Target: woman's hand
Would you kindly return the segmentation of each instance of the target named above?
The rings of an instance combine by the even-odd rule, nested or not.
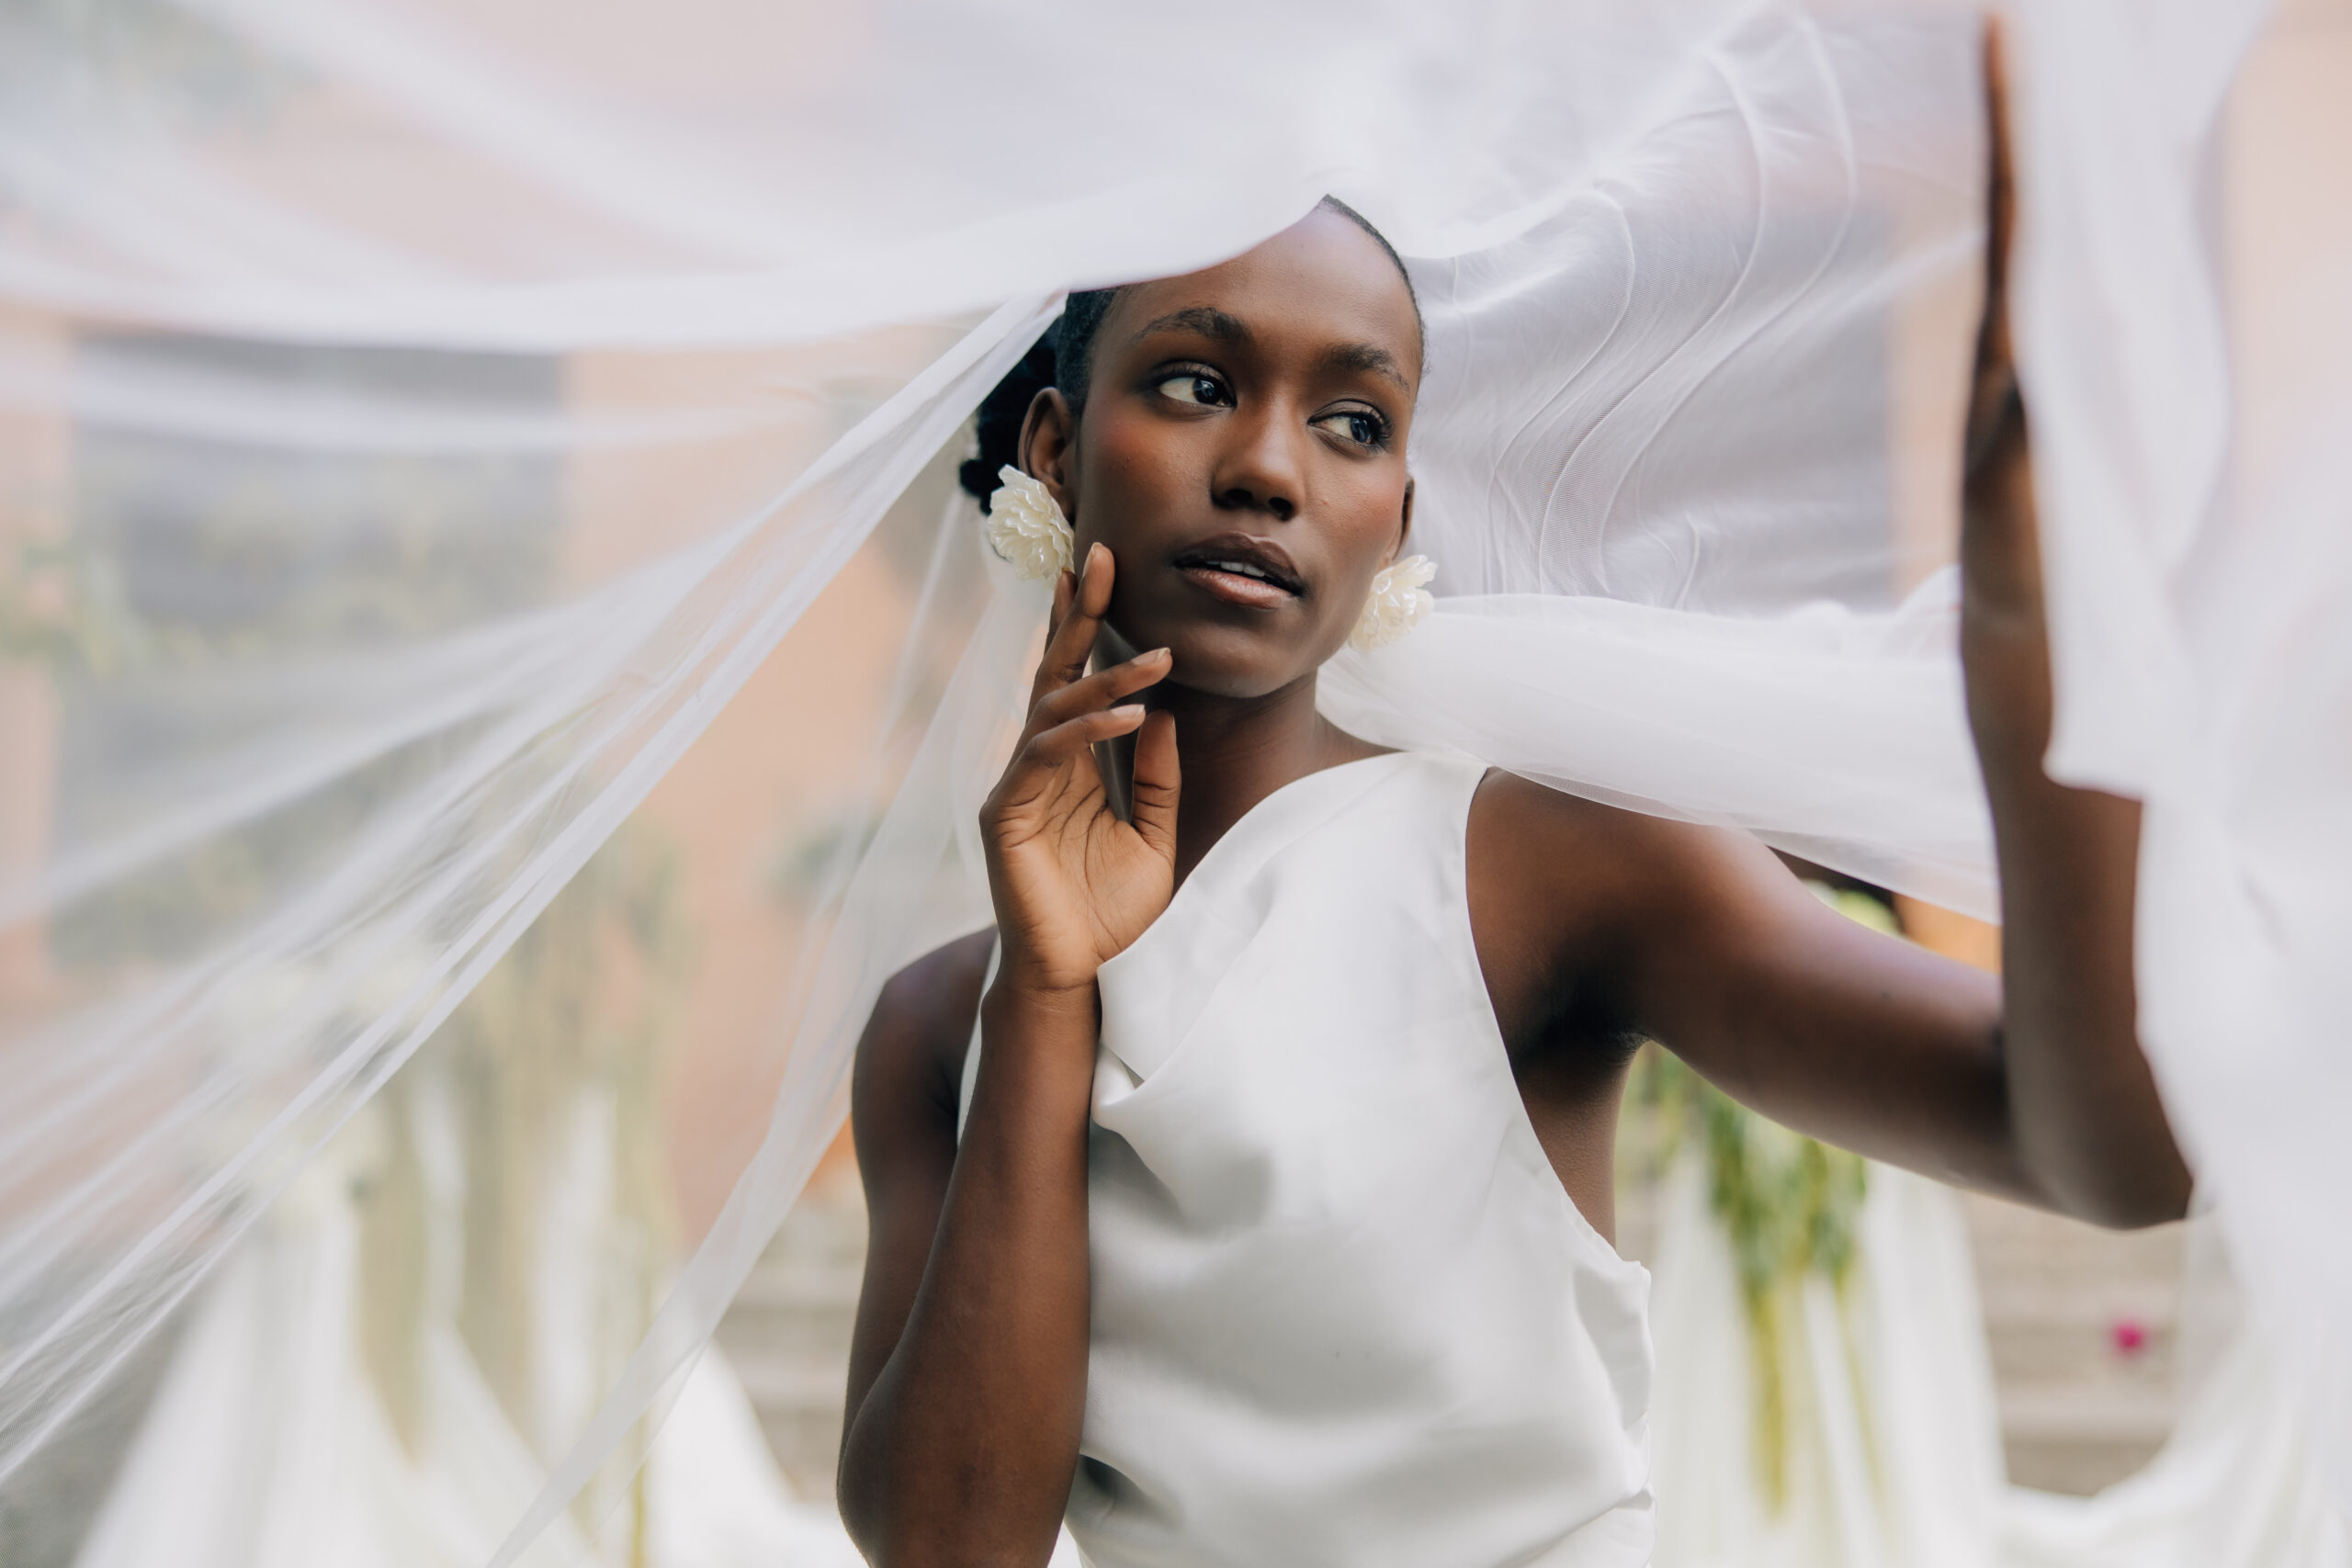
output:
[[[1986,30],[1984,57],[1988,148],[1984,293],[1964,434],[1961,551],[1966,607],[1972,628],[1981,635],[2026,638],[2039,645],[2045,634],[2043,592],[2027,421],[2013,354],[2008,287],[2016,208],[2003,41],[1996,23]],[[2038,752],[2049,741],[2050,703],[2046,673],[2004,712],[1987,712],[1980,703],[1975,717],[2013,730],[2018,742]]]
[[[981,811],[991,888],[1003,949],[1001,977],[1018,988],[1045,996],[1091,988],[1100,964],[1132,943],[1167,905],[1173,890],[1179,773],[1172,717],[1124,700],[1166,677],[1173,663],[1168,649],[1156,649],[1090,676],[1085,668],[1111,596],[1114,568],[1111,552],[1100,543],[1091,546],[1075,581],[1066,572],[1056,589],[1054,621],[1033,687],[1030,716],[1008,768]],[[1122,821],[1111,806],[1092,745],[1137,731],[1129,821]]]

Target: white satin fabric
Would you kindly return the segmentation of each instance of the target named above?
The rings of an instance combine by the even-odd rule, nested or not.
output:
[[[418,1261],[424,1306],[414,1382],[402,1389],[423,1428],[402,1432],[362,1352],[368,1313],[363,1212],[383,1102],[330,1155],[315,1162],[224,1269],[183,1327],[155,1395],[130,1441],[115,1487],[71,1559],[73,1568],[475,1568],[489,1557],[541,1481],[526,1432],[488,1382],[463,1333],[456,1294],[461,1138],[448,1094],[430,1091],[405,1108],[424,1134],[436,1241]],[[623,1504],[638,1542],[614,1541],[606,1509],[560,1518],[531,1545],[527,1568],[857,1568],[862,1560],[828,1506],[794,1499],[732,1369],[714,1347],[689,1375],[655,1454]],[[588,1116],[534,1241],[553,1292],[576,1292],[584,1274],[552,1266],[611,1235],[611,1146]],[[561,1298],[539,1323],[534,1351],[560,1371],[554,1382],[594,1393],[598,1352],[592,1316]]]
[[[1465,888],[1464,828],[1482,763],[1407,751],[1345,764],[1294,782],[1260,803],[1213,847],[1152,927],[1102,969],[1102,1036],[1095,1080],[1089,1185],[1092,1314],[1085,1422],[1069,1528],[1093,1568],[1282,1562],[1351,1568],[1503,1567],[1642,1568],[1653,1538],[1646,1438],[1650,1376],[1646,1270],[1618,1257],[1569,1201],[1528,1121],[1472,942]]]
[[[2293,1361],[2291,1344],[2250,1311],[2222,1233],[2210,1213],[2189,1219],[2183,1257],[2178,1416],[2172,1435],[2146,1468],[2086,1499],[2010,1487],[2003,1502],[2002,1568],[2352,1568],[2352,1510],[2332,1491],[2323,1463],[2330,1389]]]
[[[1807,1278],[1777,1346],[1787,1384],[1787,1495],[1776,1504],[1761,1488],[1745,1400],[1752,1388],[1752,1342],[1728,1237],[1708,1208],[1701,1161],[1685,1156],[1668,1173],[1661,1192],[1653,1318],[1659,1360],[1654,1433],[1659,1526],[1655,1568],[2352,1568],[2352,1517],[2333,1497],[2321,1464],[2322,1391],[2284,1358],[2278,1337],[2248,1311],[2211,1213],[2188,1222],[2179,1328],[2178,1416],[2166,1444],[2141,1472],[2086,1497],[2036,1491],[2006,1481],[1990,1354],[1963,1213],[1951,1190],[1901,1169],[1872,1164],[1852,1263],[1843,1284]]]

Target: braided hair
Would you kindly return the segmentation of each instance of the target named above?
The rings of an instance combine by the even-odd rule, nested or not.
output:
[[[987,512],[1003,466],[1017,466],[1020,434],[1038,390],[1057,386],[1075,414],[1082,413],[1090,378],[1094,338],[1121,288],[1115,288],[1070,293],[1063,312],[980,404],[976,420],[977,453],[958,469],[960,484]],[[1413,304],[1418,333],[1423,331],[1418,297],[1400,255],[1384,234],[1363,215],[1336,197],[1326,196],[1317,206],[1345,218],[1372,238],[1396,266]]]

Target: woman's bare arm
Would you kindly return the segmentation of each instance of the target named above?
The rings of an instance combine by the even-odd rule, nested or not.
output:
[[[1883,1159],[2116,1226],[2152,1224],[2184,1213],[2190,1183],[2137,1040],[2132,942],[2139,813],[2132,802],[2056,784],[2042,773],[2052,702],[2026,417],[2008,357],[2005,282],[2010,189],[1996,57],[1987,61],[1996,130],[1986,308],[1972,406],[1963,513],[1963,655],[1972,722],[1991,807],[2001,877],[2005,981],[2000,982],[1856,926],[1824,908],[1761,846],[1736,834],[1634,816],[1503,778],[1483,790],[1472,823],[1473,916],[1499,1013],[1520,1049],[1557,1055],[1588,1047],[1555,1023],[1561,997],[1582,993],[1577,1013],[1652,1034],[1736,1098],[1784,1123]]]
[[[2011,351],[2007,285],[2015,203],[1998,35],[1987,39],[1986,75],[1993,152],[1989,180],[1986,294],[1967,436],[1962,539],[1962,651],[1971,721],[1990,801],[2003,893],[2004,1048],[2012,1120],[2022,1162],[2064,1209],[2109,1224],[2146,1224],[2184,1213],[2191,1183],[2136,1037],[2133,931],[2140,818],[2138,803],[2052,782],[2041,765],[2052,736],[2052,672],[2029,432]]]
[[[1114,562],[1097,545],[1080,579],[1062,581],[1023,737],[981,817],[1002,960],[982,996],[969,950],[949,949],[894,980],[862,1041],[853,1114],[872,1209],[874,1249],[861,1299],[841,1465],[841,1509],[854,1540],[880,1568],[1038,1568],[1049,1559],[1074,1473],[1084,1411],[1090,1308],[1086,1148],[1100,1014],[1095,971],[1152,921],[1172,891],[1177,777],[1172,727],[1123,700],[1164,677],[1170,660],[1157,651],[1089,675],[1085,667],[1111,593]],[[1130,819],[1111,812],[1091,747],[1138,731]],[[982,1051],[960,1144],[956,1134],[952,1076],[977,1006]]]
[[[1087,1346],[1085,1152],[1088,1075],[1051,1069],[1057,1058],[1091,1061],[1095,1027],[1091,1004],[1082,1017],[1045,1014],[1001,991],[983,1000],[980,988],[992,931],[953,944],[906,970],[888,987],[862,1042],[854,1088],[854,1126],[868,1198],[870,1243],[853,1347],[840,1479],[841,1511],[860,1548],[877,1564],[1042,1564],[1050,1553],[1074,1468],[1083,1399]],[[956,1146],[956,1100],[962,1053],[976,1013],[983,1014],[983,1061],[961,1150]]]
[[[2006,891],[2007,953],[2038,979],[2022,988],[1856,924],[1818,901],[1769,850],[1742,834],[1627,813],[1498,774],[1480,792],[1471,820],[1472,916],[1490,992],[1532,1100],[1561,1090],[1594,1104],[1540,1107],[1587,1131],[1619,1091],[1617,1075],[1573,1071],[1576,1062],[1615,1063],[1594,1032],[1626,1031],[1657,1039],[1740,1102],[1799,1131],[1938,1179],[2117,1226],[2155,1223],[2182,1213],[2188,1186],[2131,1027],[2129,845],[2086,833]],[[2027,799],[2030,833],[2068,834],[2072,794],[2046,786],[2058,799]],[[1605,1218],[1605,1168],[1571,1195]],[[2116,876],[2125,877],[2086,897],[2067,881]]]
[[[1509,775],[1495,775],[1478,794],[1469,841],[1473,924],[1491,995],[1530,1098],[1563,1092],[1590,1105],[1546,1107],[1569,1117],[1611,1110],[1621,1089],[1617,1073],[1570,1071],[1580,1060],[1602,1067],[1623,1060],[1594,1036],[1618,1031],[1656,1038],[1741,1102],[1811,1135],[1946,1180],[2044,1205],[2052,1200],[2020,1161],[2012,1132],[2001,1031],[2002,988],[1992,977],[1860,926],[1818,901],[1768,849],[1745,835],[1644,816],[1571,797]],[[1599,1213],[1606,1169],[1595,1169],[1574,1197]]]

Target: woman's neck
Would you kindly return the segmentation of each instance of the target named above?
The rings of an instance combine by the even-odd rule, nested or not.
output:
[[[1312,672],[1288,686],[1257,698],[1228,698],[1170,684],[1145,694],[1150,705],[1175,716],[1181,776],[1176,875],[1180,883],[1225,833],[1256,805],[1284,785],[1319,771],[1385,751],[1342,730],[1322,716],[1316,707],[1316,676]],[[1131,742],[1121,742],[1108,760],[1106,780],[1124,816],[1129,798]]]

